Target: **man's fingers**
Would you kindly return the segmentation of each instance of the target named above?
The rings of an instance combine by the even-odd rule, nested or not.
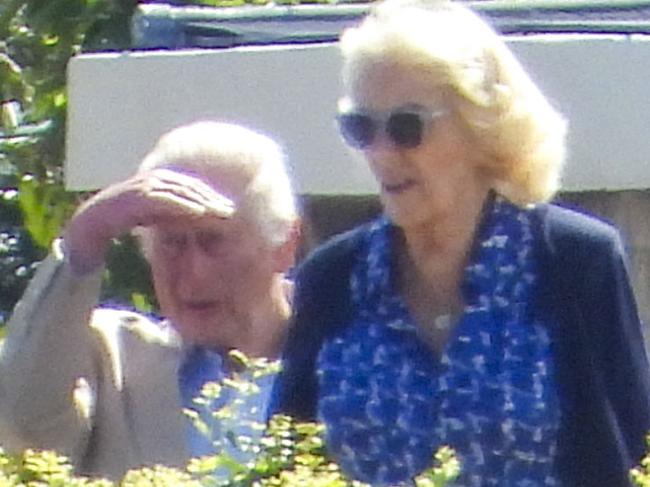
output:
[[[232,206],[229,210],[222,206],[213,205],[209,207],[205,202],[198,202],[192,198],[188,198],[184,195],[169,191],[165,189],[152,189],[147,192],[147,198],[155,203],[158,208],[157,214],[161,209],[160,204],[165,206],[167,212],[182,215],[180,214],[190,213],[197,216],[204,216],[210,213],[216,213],[218,217],[228,218],[232,213]]]
[[[210,215],[222,218],[230,218],[233,214],[235,210],[235,206],[231,200],[216,192],[212,195],[199,194],[191,189],[184,187],[163,185],[156,187],[151,187],[147,189],[145,194],[148,199],[160,203],[164,203],[176,205],[179,213],[183,213],[189,211],[197,216]],[[174,211],[173,206],[168,209]]]
[[[144,195],[155,200],[179,205],[184,209],[188,210],[198,215],[213,215],[222,218],[228,218],[232,216],[235,210],[235,206],[232,200],[221,194],[209,185],[195,177],[166,169],[159,169],[146,177]]]

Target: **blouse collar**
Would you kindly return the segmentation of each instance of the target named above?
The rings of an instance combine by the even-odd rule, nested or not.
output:
[[[534,261],[531,257],[533,249],[533,239],[530,209],[517,207],[502,196],[492,191],[484,205],[469,262],[465,269],[461,286],[461,291],[467,313],[507,307],[514,302],[520,302],[526,284],[532,284],[535,277]],[[400,231],[384,214],[371,223],[365,242],[367,252],[363,252],[353,274],[351,283],[353,300],[361,309],[374,310],[380,313],[396,304],[403,305],[396,288],[397,282],[394,262],[395,256],[395,241]]]

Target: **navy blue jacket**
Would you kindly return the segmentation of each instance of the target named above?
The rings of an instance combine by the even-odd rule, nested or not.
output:
[[[551,336],[554,342],[563,421],[559,434],[559,475],[566,486],[614,487],[631,485],[628,472],[645,453],[645,436],[650,429],[650,376],[641,327],[626,268],[624,254],[619,236],[614,228],[592,218],[552,205],[540,205],[534,210],[537,250],[542,269],[539,304],[553,313]],[[314,252],[301,266],[296,275],[295,315],[285,351],[285,367],[277,391],[278,410],[303,420],[315,420],[318,393],[315,362],[323,340],[351,322],[353,310],[350,302],[349,279],[352,266],[360,250],[360,240],[366,229],[362,226],[329,241]]]

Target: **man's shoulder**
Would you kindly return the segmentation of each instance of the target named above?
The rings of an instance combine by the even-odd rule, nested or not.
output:
[[[104,307],[100,307],[93,311],[90,323],[91,327],[105,337],[115,337],[124,333],[128,334],[145,343],[167,347],[176,347],[180,345],[180,339],[177,333],[166,321],[162,321],[153,317],[131,310]]]

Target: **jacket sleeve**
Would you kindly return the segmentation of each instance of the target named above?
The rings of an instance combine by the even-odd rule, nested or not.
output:
[[[349,283],[351,269],[360,236],[364,230],[363,226],[336,237],[314,251],[297,270],[295,284],[294,311],[287,341],[283,354],[283,370],[276,384],[271,412],[278,412],[290,415],[301,420],[312,421],[316,419],[318,395],[317,358],[323,342],[328,336],[348,323],[351,311]]]
[[[551,293],[554,297],[559,323],[557,334],[558,371],[565,407],[563,413],[565,425],[561,447],[564,452],[561,468],[566,471],[571,485],[586,485],[630,486],[628,471],[638,463],[645,450],[645,437],[650,427],[650,374],[642,329],[628,274],[624,250],[619,234],[613,227],[567,210],[552,208],[547,223],[552,260]]]
[[[650,374],[643,331],[629,277],[623,247],[619,237],[616,233],[610,241],[603,259],[593,260],[588,280],[592,288],[584,288],[580,290],[583,302],[587,303],[585,313],[589,321],[598,326],[596,332],[599,339],[594,345],[595,358],[603,388],[607,391],[607,412],[621,434],[616,440],[620,445],[620,450],[627,454],[621,459],[627,469],[638,463],[645,450],[645,437],[650,431]]]
[[[90,317],[98,299],[101,280],[101,271],[82,277],[74,276],[60,249],[59,242],[55,242],[52,253],[42,262],[7,325],[7,334],[0,351],[0,443],[8,449],[18,451],[27,447],[56,450],[65,455],[75,464],[80,461],[89,437],[97,382],[97,338],[89,326]]]

